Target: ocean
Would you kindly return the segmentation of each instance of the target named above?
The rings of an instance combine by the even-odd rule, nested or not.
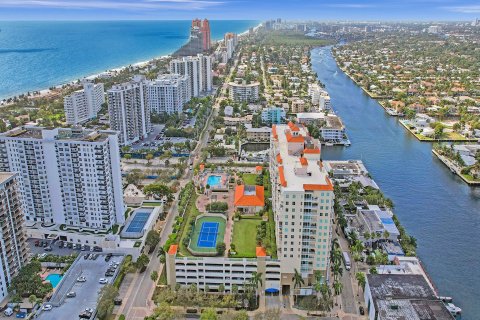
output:
[[[44,89],[107,70],[147,60],[172,53],[188,40],[191,21],[181,21],[23,21],[0,21],[0,99],[31,91]],[[220,40],[226,32],[241,33],[259,24],[258,21],[245,20],[221,21],[210,21],[212,39]]]

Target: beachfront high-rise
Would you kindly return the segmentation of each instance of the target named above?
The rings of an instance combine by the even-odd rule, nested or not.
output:
[[[119,132],[119,139],[120,145],[129,145],[145,137],[152,130],[150,118],[150,110],[147,101],[147,82],[144,76],[136,76],[129,82],[113,86],[107,91],[108,99],[108,104],[110,127],[111,129]]]
[[[67,227],[106,231],[114,225],[123,223],[125,207],[123,199],[118,136],[117,132],[87,130],[80,127],[69,129],[47,129],[39,127],[22,126],[0,134],[0,171],[13,172],[18,173],[19,189],[27,223],[63,224]]]
[[[190,32],[189,41],[179,49],[173,53],[173,56],[181,57],[182,56],[190,56],[205,52],[209,52],[211,47],[211,34],[209,22],[206,18],[202,21],[203,20],[197,19],[192,20]]]
[[[198,19],[194,19],[193,21],[192,19],[192,28],[198,28],[200,31],[202,35],[202,46],[204,51],[208,51],[211,47],[211,35],[209,21],[206,19],[202,20]]]
[[[238,43],[238,38],[237,34],[229,32],[224,35],[224,45],[226,50],[227,56],[227,60],[232,58],[233,54]]]
[[[156,113],[166,113],[170,114],[175,113],[181,113],[183,110],[183,106],[191,99],[189,80],[188,76],[176,74],[166,74],[162,75],[159,75],[157,79],[149,82],[147,86],[147,99],[148,109]]]
[[[281,261],[282,285],[289,285],[292,290],[294,285],[290,283],[295,270],[301,273],[303,278],[311,280],[315,271],[319,271],[326,276],[329,266],[329,255],[331,243],[334,197],[333,186],[322,164],[320,155],[321,147],[319,141],[310,137],[306,128],[300,125],[296,125],[291,122],[285,125],[272,125],[270,164],[272,187],[272,205],[275,216],[278,256]]]
[[[173,59],[170,63],[170,72],[174,74],[187,75],[189,78],[189,82],[191,97],[198,97],[202,93],[208,92],[212,90],[213,75],[212,74],[212,57],[208,55],[198,54],[199,55]]]
[[[16,173],[0,172],[0,222],[2,227],[0,235],[0,302],[9,294],[7,290],[13,278],[24,264],[28,261],[28,252],[26,242],[25,225],[24,216],[16,179]]]
[[[64,97],[64,108],[67,123],[75,125],[84,123],[96,117],[101,108],[102,104],[105,102],[104,87],[103,83],[94,83],[87,80],[83,82],[83,89],[76,91],[71,94]]]

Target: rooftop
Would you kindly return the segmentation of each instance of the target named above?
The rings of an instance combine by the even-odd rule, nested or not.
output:
[[[394,299],[392,300],[381,300],[377,302],[377,309],[379,317],[377,318],[384,320],[397,320],[401,319],[410,320],[449,320],[453,319],[449,312],[441,300],[416,300],[418,299],[406,300]]]
[[[35,126],[21,126],[23,127],[18,127],[1,134],[0,137],[6,137],[28,139],[37,139],[54,140],[61,141],[59,140],[72,141],[90,141],[90,142],[107,140],[108,135],[115,133],[112,131],[97,131],[83,128],[79,126],[71,128],[59,128],[51,129]]]
[[[277,162],[279,166],[280,181],[285,190],[290,191],[321,190],[334,190],[325,170],[320,167],[320,146],[317,140],[310,137],[306,128],[300,125],[295,125],[290,123],[287,125],[276,125],[272,131],[274,139],[276,136],[275,149],[278,154],[277,159],[281,159],[281,163]],[[300,160],[302,158],[307,160]]]
[[[257,207],[262,207],[265,205],[264,198],[264,186],[242,185],[238,185],[235,189],[235,194],[234,205],[242,207],[252,206]]]
[[[0,172],[0,184],[2,184],[9,180],[16,175],[14,174],[16,173],[4,172]]]
[[[373,300],[396,299],[427,299],[432,300],[436,299],[434,292],[422,275],[400,274],[368,274],[367,279]]]

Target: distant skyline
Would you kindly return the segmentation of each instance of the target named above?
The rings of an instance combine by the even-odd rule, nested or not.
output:
[[[205,17],[211,19],[244,19],[261,20],[279,17],[284,19],[295,20],[427,20],[470,20],[480,17],[480,4],[478,0],[335,0],[328,1],[314,0],[166,0],[0,0],[0,20],[113,20],[190,19],[196,17]]]

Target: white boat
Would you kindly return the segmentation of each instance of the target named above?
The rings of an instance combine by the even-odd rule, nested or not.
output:
[[[334,146],[334,144],[330,142],[326,142],[325,145],[328,146]]]
[[[445,305],[447,309],[453,316],[457,316],[461,315],[462,309],[456,306],[452,303],[446,303]]]

